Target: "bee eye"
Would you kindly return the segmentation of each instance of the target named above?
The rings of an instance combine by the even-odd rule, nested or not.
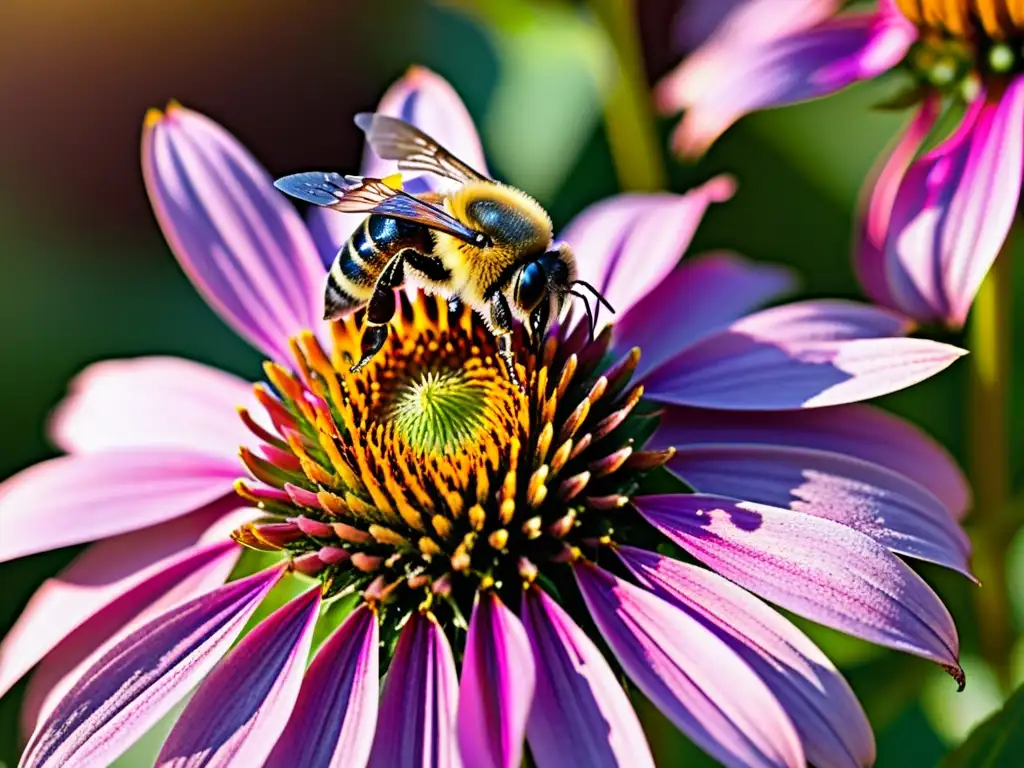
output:
[[[527,264],[519,270],[514,289],[514,301],[519,308],[527,312],[531,311],[540,303],[547,289],[547,276],[542,266],[537,262],[532,262]]]

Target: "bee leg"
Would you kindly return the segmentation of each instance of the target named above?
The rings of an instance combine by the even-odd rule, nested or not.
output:
[[[361,341],[361,359],[349,370],[357,372],[367,365],[381,349],[388,337],[390,321],[394,315],[397,307],[395,289],[401,286],[404,280],[404,273],[401,255],[396,255],[383,269],[375,285],[374,292],[367,305],[364,330]]]
[[[413,278],[418,283],[429,293],[439,293],[446,296],[450,291],[451,273],[438,257],[428,255],[410,248],[403,252],[404,262],[407,276]],[[449,308],[451,308],[451,299],[449,299]],[[412,270],[411,274],[407,273]]]
[[[355,364],[351,366],[350,371],[354,373],[359,371],[367,365],[380,350],[383,346],[389,334],[389,324],[375,325],[367,324],[364,329],[361,341],[361,347],[362,355],[359,361]]]
[[[531,312],[529,324],[527,326],[532,341],[537,351],[542,347],[550,318],[551,303],[549,299],[545,299]]]
[[[500,292],[496,292],[491,296],[490,305],[490,316],[492,331],[496,338],[498,346],[498,354],[505,364],[510,381],[517,386],[521,386],[516,373],[512,348],[512,314],[505,296]]]

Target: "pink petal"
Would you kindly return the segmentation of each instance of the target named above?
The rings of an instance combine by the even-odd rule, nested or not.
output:
[[[686,446],[678,450],[668,466],[698,492],[732,497],[776,507],[783,507],[837,522],[864,533],[893,552],[942,565],[970,576],[970,542],[942,502],[922,486],[882,466],[831,452],[792,447],[740,444]]]
[[[846,14],[816,23],[812,15],[799,27],[786,16],[774,26],[778,33],[738,34],[736,24],[727,25],[703,50],[699,51],[659,85],[656,98],[661,111],[688,110],[673,140],[677,150],[690,155],[702,152],[738,118],[754,110],[784,105],[831,94],[855,82],[872,78],[899,64],[917,37],[916,27],[898,13]],[[765,2],[758,15],[768,10]]]
[[[320,606],[320,587],[315,586],[276,611],[252,630],[203,681],[172,729],[157,759],[156,765],[178,768],[189,766],[261,766],[283,730],[298,696]]]
[[[784,706],[802,739],[808,762],[816,766],[870,766],[875,760],[875,746],[870,724],[848,684],[824,654],[792,624],[751,594],[710,571],[631,547],[619,547],[616,552],[638,580],[659,596],[693,615],[726,641],[757,673]]]
[[[416,612],[410,618],[399,637],[383,687],[377,727],[369,764],[373,768],[457,768],[460,764],[455,730],[458,695],[458,679],[450,647],[443,631],[432,614]]]
[[[468,632],[462,666],[457,724],[461,757],[467,764],[484,768],[516,768],[521,764],[526,725],[532,703],[535,684],[535,665],[526,633],[521,623],[492,591],[477,594]]]
[[[963,323],[983,279],[1001,249],[1016,215],[1024,171],[1024,77],[1017,77],[1000,97],[992,94],[978,98],[968,110],[958,131],[940,146],[911,165],[895,197],[885,252],[890,287],[898,306],[915,309],[914,315],[929,319],[938,318],[957,328]]]
[[[807,301],[766,310],[747,317],[691,346],[650,374],[645,391],[653,399],[669,403],[727,410],[785,410],[836,405],[863,400],[897,391],[935,375],[965,353],[961,349],[929,340],[885,337],[906,333],[908,321],[884,310],[843,301]]]
[[[758,4],[759,0],[691,0],[677,11],[673,26],[673,40],[677,51],[687,53],[699,47],[730,23],[731,18],[741,9]]]
[[[90,366],[72,381],[69,393],[53,414],[49,429],[51,440],[68,453],[89,453],[120,448],[175,447],[219,454],[234,459],[239,446],[252,441],[252,436],[238,416],[237,408],[243,405],[253,408],[254,400],[250,383],[213,368],[183,359],[164,357],[145,357],[133,359],[104,361]]]
[[[43,551],[111,536],[157,524],[183,515],[232,493],[232,482],[242,473],[236,460],[178,449],[150,449],[65,456],[40,463],[10,478],[0,486],[0,526],[5,534],[0,538],[0,562]]]
[[[620,356],[637,346],[642,352],[636,375],[638,379],[654,368],[703,338],[739,319],[752,310],[770,301],[791,288],[793,281],[791,273],[783,268],[758,264],[733,254],[722,252],[686,259],[626,313],[616,317],[613,340],[613,355]],[[672,327],[672,333],[665,333],[666,327]],[[686,312],[680,312],[681,305],[686,307]]]
[[[893,204],[904,175],[938,117],[939,100],[933,97],[925,100],[912,121],[890,152],[883,153],[883,161],[869,176],[862,191],[854,251],[854,266],[858,279],[869,297],[878,304],[895,308],[907,314],[915,314],[914,307],[898,304],[890,288],[885,256],[885,241],[888,233]]]
[[[807,29],[828,18],[842,7],[842,0],[787,0],[784,4],[774,0],[690,0],[676,19],[677,41],[688,48],[694,48],[703,43],[727,39],[735,41],[741,40],[747,44],[766,41]]]
[[[686,551],[732,581],[800,616],[876,643],[930,658],[951,670],[951,674],[962,675],[958,663],[958,637],[950,614],[926,583],[893,554],[864,534],[835,522],[789,510],[720,497],[695,495],[640,496],[635,504],[645,518]]]
[[[201,681],[226,652],[267,593],[284,572],[275,567],[194,598],[146,624],[113,647],[85,673],[34,734],[21,760],[21,768],[60,768],[71,765],[108,765],[156,722],[197,683]]]
[[[194,552],[193,548],[213,520],[236,504],[221,502],[198,512],[141,530],[106,539],[91,546],[60,573],[44,582],[34,594],[15,624],[0,643],[0,695],[7,691],[20,677],[85,623],[147,582],[184,558],[188,560]]]
[[[690,0],[677,17],[677,38],[687,48],[696,49],[659,83],[655,90],[656,107],[665,114],[676,113],[708,97],[720,72],[727,69],[737,50],[756,49],[764,45],[810,29],[834,15],[841,6],[841,0],[790,0],[782,4],[775,0]]]
[[[844,300],[805,300],[767,309],[738,320],[731,328],[761,339],[800,342],[849,340],[864,338],[880,338],[903,335],[912,329],[912,323],[899,314],[873,306]]]
[[[237,332],[270,357],[286,364],[293,359],[286,340],[303,330],[321,328],[324,270],[312,239],[297,212],[273,186],[269,174],[227,131],[201,114],[173,105],[163,117],[147,120],[143,135],[143,169],[147,189],[158,221],[180,264],[204,297]]]
[[[956,519],[962,518],[971,503],[970,492],[965,476],[947,451],[936,441],[909,422],[873,406],[863,405],[847,405],[822,410],[818,409],[786,412],[738,413],[671,406],[665,409],[659,427],[649,443],[655,449],[702,444],[740,443],[785,446],[825,451],[846,455],[886,467],[907,477],[925,487],[941,500]]]
[[[364,604],[355,610],[322,646],[306,673],[298,699],[282,735],[264,766],[268,768],[361,768],[366,765],[372,746],[377,717],[378,689],[378,656],[379,634],[377,618],[373,610]]]
[[[708,206],[712,203],[728,200],[733,195],[734,183],[729,177],[719,176],[684,195],[667,194],[622,194],[590,206],[572,220],[560,237],[573,248],[580,279],[588,281],[604,295],[620,317],[652,290],[675,268],[686,249]]]
[[[557,768],[574,764],[597,768],[615,768],[627,764],[636,768],[654,768],[654,763],[638,719],[624,690],[597,647],[558,604],[538,587],[527,590],[524,598],[522,618],[538,668],[534,705],[527,724],[527,732],[534,761],[540,768]]]
[[[805,766],[805,761],[799,737],[781,705],[756,674],[729,646],[694,618],[661,599],[587,562],[575,565],[576,580],[598,629],[632,681],[674,724],[715,759],[728,766]]]
[[[152,576],[124,595],[113,600],[63,639],[41,662],[30,678],[21,711],[22,732],[27,736],[33,732],[42,718],[47,717],[86,670],[124,637],[174,606],[215,589],[227,580],[237,563],[242,551],[239,545],[222,538],[217,542],[199,544],[162,563],[159,571],[155,569]]]

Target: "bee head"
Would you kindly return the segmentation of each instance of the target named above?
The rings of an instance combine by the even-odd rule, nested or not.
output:
[[[515,314],[524,320],[528,319],[527,328],[535,338],[543,338],[553,311],[556,317],[560,314],[575,277],[575,264],[569,245],[557,244],[533,259],[528,260],[517,269],[511,280],[511,297]]]
[[[547,306],[541,301],[531,317],[531,321],[543,314],[543,327],[546,328],[548,314],[552,308],[556,317],[560,315],[566,299],[570,295],[580,300],[584,306],[591,338],[593,338],[598,326],[599,312],[602,305],[614,314],[615,310],[596,287],[585,281],[577,278],[574,258],[571,250],[567,244],[561,243],[554,246],[538,259],[526,264],[517,275],[524,283],[528,283],[533,269],[538,269],[544,276],[544,291],[548,299]]]

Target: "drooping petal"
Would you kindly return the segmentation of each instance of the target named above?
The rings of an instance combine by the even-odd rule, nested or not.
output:
[[[634,347],[640,347],[642,353],[635,376],[638,380],[657,366],[703,338],[737,320],[791,288],[793,281],[790,271],[779,267],[757,264],[734,254],[721,252],[686,259],[626,313],[615,318],[612,351],[615,356],[621,356]],[[672,333],[665,333],[666,327],[672,327]]]
[[[235,410],[240,406],[251,406],[254,399],[250,385],[242,379],[201,364],[178,358],[159,357],[104,361],[90,366],[72,381],[68,394],[53,414],[49,429],[51,440],[68,453],[89,453],[114,449],[152,447],[175,447],[222,454],[229,458],[236,457],[238,447],[252,438]]]
[[[939,147],[912,164],[896,194],[885,251],[890,287],[897,304],[926,319],[939,319],[956,328],[963,323],[983,279],[1001,249],[1016,215],[1024,172],[1024,77],[1017,77],[1002,94],[989,92],[970,105],[959,129]]]
[[[534,703],[527,725],[527,732],[534,762],[541,768],[555,768],[575,764],[596,768],[615,768],[627,764],[636,768],[654,768],[654,762],[638,719],[624,690],[597,647],[558,604],[535,586],[527,591],[524,597],[522,618],[537,665],[537,682]]]
[[[203,679],[228,649],[267,593],[284,572],[278,567],[223,586],[186,602],[136,630],[96,661],[83,675],[34,734],[20,762],[21,768],[59,768],[70,765],[108,765],[156,722],[199,681]]]
[[[733,195],[734,183],[730,178],[721,175],[684,195],[666,194],[622,194],[590,206],[572,220],[560,237],[573,248],[580,279],[587,281],[602,293],[620,317],[664,279],[678,264],[707,208],[711,203],[725,201]]]
[[[458,694],[458,680],[452,652],[443,631],[432,614],[413,613],[401,633],[384,683],[375,736],[369,763],[372,768],[458,768],[460,763],[455,729]]]
[[[152,111],[143,131],[142,160],[147,190],[162,230],[183,269],[210,305],[242,336],[273,359],[284,362],[291,361],[288,338],[306,329],[317,329],[321,326],[324,270],[318,253],[303,221],[285,197],[273,187],[270,175],[227,131],[204,116],[174,104],[164,116]]]
[[[913,308],[898,304],[889,284],[889,277],[885,256],[885,241],[888,234],[893,204],[904,175],[936,121],[939,113],[939,98],[932,96],[925,100],[908,127],[891,150],[884,153],[878,167],[870,173],[861,192],[854,252],[854,266],[858,279],[868,296],[876,303],[896,309],[908,314],[914,314]]]
[[[805,766],[805,759],[798,734],[776,698],[748,665],[720,638],[682,610],[590,563],[578,563],[573,570],[589,610],[604,639],[637,687],[678,727],[711,756],[728,766]]]
[[[808,761],[815,766],[855,768],[872,765],[875,757],[875,745],[870,725],[852,690],[828,658],[796,627],[747,591],[710,571],[633,547],[619,547],[615,551],[637,578],[657,595],[689,612],[722,637],[755,671],[780,701],[801,736]]]
[[[22,739],[27,741],[37,727],[60,703],[64,696],[89,668],[111,648],[139,628],[184,602],[205,594],[222,585],[229,577],[242,551],[240,545],[229,546],[227,540],[230,532],[257,516],[259,511],[252,508],[239,508],[220,517],[207,528],[194,549],[200,552],[207,546],[218,552],[224,546],[224,556],[211,559],[205,565],[201,560],[197,570],[176,581],[158,574],[96,614],[68,636],[44,658],[29,678],[20,713]]]
[[[809,28],[828,18],[841,8],[842,0],[788,0],[784,4],[774,0],[690,0],[678,14],[675,23],[676,42],[685,50],[697,48],[705,43],[717,43],[725,38],[740,39],[748,44],[770,40]]]
[[[168,567],[98,612],[69,635],[44,658],[30,677],[20,713],[21,731],[27,737],[35,730],[41,719],[47,717],[89,666],[123,637],[174,606],[215,589],[226,581],[237,563],[242,551],[240,546],[222,539],[216,542],[199,544],[179,556]],[[184,565],[178,565],[177,560],[184,561]]]
[[[837,522],[864,533],[896,553],[940,564],[970,576],[969,564],[970,544],[965,534],[939,499],[917,483],[882,466],[831,452],[793,447],[722,443],[718,445],[698,445],[679,449],[669,464],[670,468],[698,492],[736,498],[776,507],[783,507]]]
[[[691,346],[652,372],[645,383],[647,395],[661,402],[727,410],[785,410],[836,405],[872,398],[908,387],[943,370],[965,352],[953,346],[923,339],[893,338],[909,330],[906,319],[878,308],[841,301],[805,301],[766,310],[749,316]]]
[[[692,0],[677,14],[676,39],[688,54],[681,63],[658,83],[655,89],[655,105],[664,114],[673,114],[708,98],[708,92],[713,89],[720,72],[729,69],[729,59],[741,50],[749,53],[773,42],[809,30],[834,15],[841,6],[841,0],[790,0],[782,4],[775,0]]]
[[[170,448],[148,448],[66,456],[39,463],[10,478],[0,486],[0,562],[51,549],[94,540],[154,525],[184,515],[231,493],[233,480],[241,474],[237,461],[215,455]]]
[[[643,516],[677,544],[727,578],[774,603],[817,622],[876,643],[923,656],[943,665],[958,679],[963,679],[958,662],[958,639],[953,620],[938,597],[921,578],[894,555],[866,535],[838,523],[794,511],[715,496],[695,495],[642,496],[634,501]]]
[[[198,512],[152,527],[103,540],[91,546],[60,573],[44,582],[34,594],[14,625],[0,643],[0,695],[6,692],[21,676],[98,614],[105,614],[101,623],[111,627],[111,614],[123,615],[124,611],[111,609],[112,603],[131,603],[135,611],[153,598],[153,593],[174,585],[174,579],[160,588],[149,582],[154,579],[161,581],[163,574],[183,564],[186,572],[200,568],[211,558],[216,559],[223,541],[213,545],[195,546],[212,521],[230,507],[224,503],[219,503]],[[128,597],[134,590],[142,593],[137,601]],[[235,559],[224,552],[224,560],[232,564]]]
[[[517,768],[521,762],[526,726],[532,703],[535,684],[535,665],[528,638],[519,620],[491,590],[478,594],[468,630],[460,680],[457,726],[461,757],[466,764],[483,768]]]
[[[170,732],[157,760],[157,767],[184,768],[188,766],[261,766],[283,730],[298,696],[320,606],[320,587],[315,586],[276,611],[251,631],[203,681]]]
[[[941,500],[957,520],[965,514],[972,500],[965,476],[948,452],[940,444],[911,423],[873,406],[858,404],[825,409],[782,412],[739,413],[672,406],[665,408],[659,427],[648,443],[652,449],[706,444],[741,443],[784,446],[825,451],[849,456],[880,465],[905,476],[925,487]]]
[[[703,51],[697,52],[659,85],[655,98],[660,109],[666,112],[687,111],[672,140],[677,150],[688,155],[702,152],[739,117],[759,109],[790,104],[834,93],[853,83],[875,77],[900,63],[917,36],[916,27],[899,14],[882,12],[870,14],[846,14],[813,25],[813,16],[801,28],[793,24],[775,24],[776,35],[737,33],[738,24],[727,24]],[[762,15],[770,3],[762,3]]]
[[[374,611],[364,604],[355,610],[322,646],[306,673],[299,696],[286,727],[265,764],[265,768],[290,768],[297,765],[307,768],[363,768],[368,760],[376,726],[378,697],[378,622]]]
[[[866,338],[881,338],[904,335],[912,329],[912,323],[902,316],[891,311],[865,304],[842,300],[805,300],[767,309],[742,318],[732,325],[732,329],[748,333],[754,337],[798,343],[803,342],[852,340]]]

